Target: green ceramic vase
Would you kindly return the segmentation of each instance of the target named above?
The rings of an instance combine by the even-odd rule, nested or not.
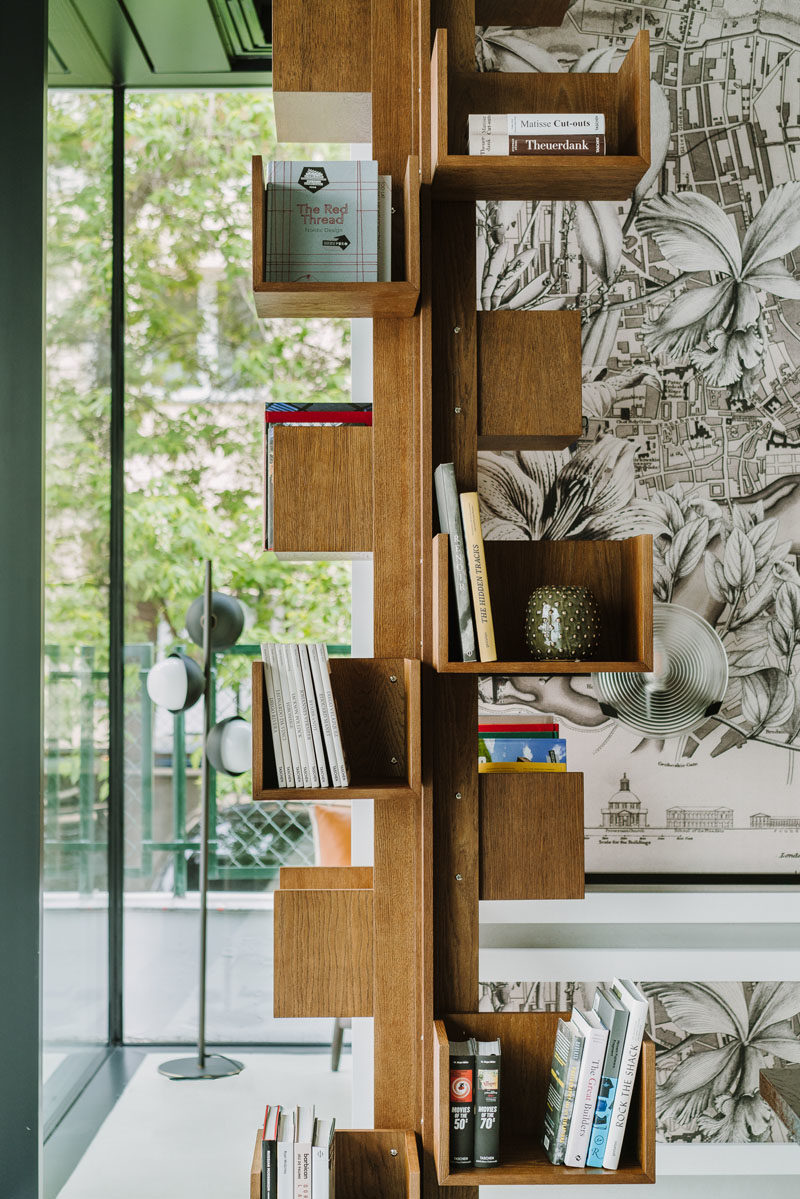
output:
[[[582,660],[596,658],[601,624],[598,603],[593,592],[585,587],[569,585],[536,587],[528,600],[525,622],[525,640],[533,658],[540,660]]]

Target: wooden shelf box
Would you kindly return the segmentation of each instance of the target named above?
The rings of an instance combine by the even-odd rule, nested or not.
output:
[[[420,1199],[420,1164],[415,1134],[410,1130],[337,1130],[335,1134],[334,1157],[335,1191],[337,1199]],[[250,1178],[250,1199],[262,1199],[261,1182],[261,1130],[257,1131]]]
[[[438,672],[513,675],[587,674],[597,671],[643,671],[652,669],[652,539],[649,534],[618,541],[486,541],[484,547],[498,658],[496,662],[460,662],[455,636],[450,643],[448,537],[439,533],[434,539],[433,578],[434,625],[433,657]],[[599,604],[602,626],[597,659],[577,661],[541,661],[530,658],[524,639],[524,623],[527,600],[534,587],[549,584],[586,586],[593,591]]]
[[[368,798],[410,789],[418,791],[420,782],[420,664],[418,660],[398,658],[330,658],[331,685],[336,702],[343,745],[350,764],[351,784],[346,788],[277,788],[270,774],[272,740],[265,694],[263,661],[257,660],[252,663],[253,797],[255,801],[298,798],[336,798],[345,799]]]
[[[584,895],[584,823],[583,774],[575,772],[532,772],[523,774],[479,774],[480,864],[480,900],[526,900],[581,899]]]
[[[388,282],[270,282],[265,280],[266,192],[262,157],[254,156],[252,160],[252,211],[253,291],[257,316],[265,318],[298,317],[350,318],[355,317],[394,318],[412,318],[416,310],[420,287],[419,160],[415,157],[408,157],[402,191],[393,185],[393,201],[396,208],[402,204],[403,223],[393,221],[392,260],[404,262],[404,277]],[[403,231],[402,259],[396,242]]]
[[[581,347],[581,319],[579,311],[500,311],[478,312],[477,362],[478,366],[478,449],[550,450],[564,448],[578,440],[582,431]]]
[[[650,1183],[655,1181],[655,1053],[652,1041],[644,1039],[619,1168],[615,1170],[555,1166],[548,1161],[540,1139],[558,1018],[570,1018],[564,1013],[524,1013],[476,1013],[448,1015],[434,1022],[434,1154],[439,1186]],[[449,1063],[448,1040],[463,1040],[470,1035],[482,1040],[501,1039],[500,1166],[449,1170]]]
[[[274,425],[273,498],[273,546],[266,548],[273,548],[282,558],[301,559],[315,557],[323,560],[364,556],[372,552],[372,427],[359,425],[321,426],[288,423]],[[265,444],[264,487],[267,483],[266,448]],[[264,506],[266,526],[266,495]]]
[[[373,897],[371,868],[356,867],[302,868],[281,867],[280,888],[274,892],[274,1016],[302,1018],[371,1016],[373,1011]]]
[[[562,73],[457,71],[448,67],[447,30],[437,30],[432,59],[431,99],[433,188],[436,199],[459,200],[495,199],[510,200],[560,199],[626,200],[650,165],[650,91],[649,34],[640,30],[617,73]],[[470,113],[602,112],[606,120],[606,156],[541,155],[533,156],[468,156],[467,119]]]

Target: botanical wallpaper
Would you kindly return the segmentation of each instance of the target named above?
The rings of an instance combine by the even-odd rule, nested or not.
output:
[[[784,1125],[759,1095],[759,1070],[764,1067],[800,1063],[800,983],[794,982],[639,982],[639,986],[651,1004],[647,1032],[656,1045],[656,1097],[657,1139],[663,1142],[686,1143],[781,1142],[790,1140]],[[481,984],[480,1011],[567,1010],[574,1004],[582,1008],[590,1007],[597,983],[494,982]]]
[[[785,0],[691,0],[622,6],[607,0],[577,0],[560,29],[477,29],[476,52],[480,70],[605,71],[617,69],[638,28],[650,30],[652,164],[629,202],[487,202],[477,205],[478,308],[537,309],[581,308],[584,434],[577,446],[558,452],[481,453],[478,477],[485,537],[507,539],[619,538],[650,531],[654,536],[655,599],[693,607],[716,628],[727,650],[731,678],[721,711],[691,734],[662,741],[644,739],[601,713],[587,677],[482,678],[481,710],[548,713],[558,720],[568,745],[569,769],[585,771],[587,871],[795,873],[800,865],[800,334],[800,181],[800,6]],[[625,776],[632,807],[630,829],[612,827],[606,806]]]

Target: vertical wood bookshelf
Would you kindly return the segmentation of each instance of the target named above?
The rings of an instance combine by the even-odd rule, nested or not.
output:
[[[432,475],[439,462],[454,462],[459,490],[475,490],[479,449],[548,449],[568,447],[581,433],[579,312],[477,312],[474,199],[626,199],[649,163],[649,52],[646,32],[635,37],[620,71],[612,75],[480,75],[474,68],[474,25],[561,23],[567,0],[395,0],[341,0],[330,24],[319,0],[303,6],[283,0],[275,5],[275,87],[293,138],[315,109],[369,100],[373,153],[382,174],[392,174],[397,233],[391,285],[267,284],[259,272],[264,230],[263,164],[254,160],[254,292],[261,315],[373,316],[373,425],[360,440],[344,429],[312,447],[303,429],[276,446],[276,517],[286,553],[372,552],[374,567],[374,660],[332,660],[333,682],[353,768],[350,788],[295,792],[297,798],[374,798],[374,863],[371,868],[283,869],[275,901],[275,1015],[372,1015],[374,1031],[374,1131],[336,1132],[337,1195],[477,1199],[479,1185],[646,1183],[655,1181],[655,1047],[644,1044],[622,1161],[617,1171],[553,1168],[538,1143],[557,1013],[478,1013],[478,901],[569,899],[584,895],[582,774],[478,775],[478,674],[646,670],[652,667],[652,547],[648,536],[621,542],[487,542],[501,660],[496,664],[462,663],[450,641],[447,539],[436,533]],[[464,1032],[502,1039],[506,1099],[501,1167],[450,1173],[447,1137],[447,1039]],[[467,111],[543,111],[604,111],[612,154],[595,161],[469,158],[462,143]],[[603,662],[532,663],[521,645],[523,595],[540,582],[584,583],[598,592],[604,617]],[[292,795],[271,785],[261,666],[253,665],[254,799],[267,801]],[[298,471],[318,481],[297,497]],[[256,1153],[250,1178],[253,1199],[261,1176]],[[340,140],[351,141],[353,124],[342,118]]]

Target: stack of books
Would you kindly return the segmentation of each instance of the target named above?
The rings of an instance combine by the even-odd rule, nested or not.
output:
[[[347,402],[339,401],[311,402],[268,402],[265,407],[264,477],[265,515],[264,523],[265,549],[274,549],[274,429],[277,424],[310,427],[335,427],[345,425],[372,425],[372,406],[370,402]]]
[[[290,1108],[267,1105],[262,1135],[261,1199],[334,1199],[334,1118],[317,1118],[313,1106],[301,1106]]]
[[[376,161],[272,161],[268,163],[266,189],[265,244],[264,280],[272,282],[373,282],[391,279],[391,177],[379,175]]]
[[[536,723],[523,719],[514,720],[507,717],[492,717],[480,716],[478,730],[478,773],[495,773],[556,772],[566,771],[567,759],[565,739],[559,738],[559,726],[555,723]]]
[[[460,641],[463,661],[496,661],[497,657],[477,492],[458,494],[453,463],[443,463],[436,468],[434,476],[440,531],[449,535],[449,552]]]
[[[604,155],[606,151],[605,126],[604,114],[594,113],[584,114],[471,114],[468,118],[468,147],[470,155],[524,156],[549,155]]]
[[[500,1069],[501,1053],[500,1039],[484,1043],[470,1037],[466,1042],[449,1042],[450,1144],[450,1164],[452,1168],[497,1166],[500,1160],[499,1144]]]
[[[327,648],[323,643],[293,644],[261,644],[267,705],[274,761],[274,781],[279,788],[305,788],[346,787],[349,783],[349,771],[341,737],[335,701],[331,685]]]
[[[551,1068],[542,1142],[551,1163],[617,1169],[629,1112],[648,1010],[647,1001],[632,981],[615,979],[610,987],[598,986],[590,1011],[573,1010],[570,1021],[559,1020]]]

